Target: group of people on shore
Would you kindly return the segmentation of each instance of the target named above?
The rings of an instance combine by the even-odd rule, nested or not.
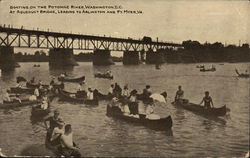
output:
[[[66,157],[74,156],[79,157],[81,156],[79,149],[79,147],[74,143],[73,138],[73,132],[71,124],[65,124],[65,123],[60,115],[60,113],[58,109],[56,109],[53,116],[48,116],[44,118],[44,122],[47,132],[46,139],[46,143],[47,147],[52,148],[58,150],[61,154],[62,155]]]

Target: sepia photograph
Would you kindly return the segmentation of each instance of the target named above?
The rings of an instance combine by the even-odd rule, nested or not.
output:
[[[249,145],[250,65],[250,0],[244,0],[0,0],[0,157],[157,157],[249,157]]]

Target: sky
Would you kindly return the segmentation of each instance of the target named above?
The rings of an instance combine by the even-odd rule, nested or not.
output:
[[[11,25],[14,27],[22,27],[29,29],[50,30],[60,32],[68,32],[92,35],[122,37],[126,38],[129,37],[138,39],[144,36],[150,36],[154,41],[158,37],[160,41],[174,42],[179,43],[185,40],[196,40],[202,43],[207,42],[213,43],[217,41],[228,44],[250,43],[250,1],[246,0],[173,0],[0,0],[0,25]],[[143,12],[142,14],[27,14],[10,14],[10,6],[27,6],[50,5],[54,6],[77,5],[94,5],[96,6],[103,5],[107,6],[112,5],[122,6],[122,10],[139,10]]]

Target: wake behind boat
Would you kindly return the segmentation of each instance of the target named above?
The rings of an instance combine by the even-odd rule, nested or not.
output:
[[[219,108],[213,108],[215,107],[210,108],[206,108],[203,106],[196,104],[187,102],[189,101],[185,99],[184,98],[183,102],[178,101],[176,102],[172,102],[173,105],[184,108],[185,109],[193,112],[199,114],[209,116],[217,117],[221,116],[225,116],[227,111],[226,105],[223,106]]]

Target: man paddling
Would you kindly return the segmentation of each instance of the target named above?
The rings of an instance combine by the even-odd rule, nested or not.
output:
[[[205,93],[205,98],[204,96],[200,104],[201,105],[204,101],[204,107],[207,108],[211,108],[211,104],[213,108],[214,107],[212,99],[209,95],[209,93],[207,90]]]
[[[176,92],[175,101],[176,102],[181,101],[184,97],[184,91],[183,91],[181,86],[178,86],[178,91]]]
[[[59,118],[60,113],[59,110],[55,110],[54,112],[54,116],[49,116],[44,119],[44,122],[47,132],[48,130],[47,134],[47,138],[50,139],[51,137],[52,132],[54,129],[54,128],[58,126],[58,122],[62,122],[63,119],[60,117]],[[46,123],[49,122],[49,125]]]

